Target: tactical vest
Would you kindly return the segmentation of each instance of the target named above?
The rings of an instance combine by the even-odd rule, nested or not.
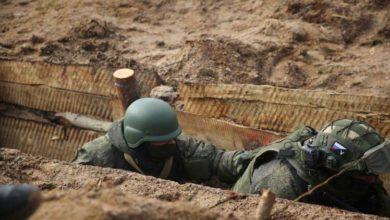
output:
[[[243,175],[241,177],[235,184],[232,189],[233,191],[243,193],[249,193],[250,191],[251,181],[254,169],[267,162],[271,160],[276,158],[283,149],[292,148],[296,148],[298,144],[314,136],[317,132],[313,128],[306,126],[302,126],[297,129],[291,134],[285,138],[272,143],[268,146],[257,149],[254,157],[249,164]],[[291,165],[295,168],[299,176],[307,182],[311,182],[310,178],[302,168],[298,162],[292,154],[290,158],[286,154],[286,158]]]

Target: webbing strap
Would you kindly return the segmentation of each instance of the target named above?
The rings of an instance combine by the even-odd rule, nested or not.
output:
[[[166,179],[169,175],[172,169],[173,163],[173,155],[166,160],[162,169],[160,173],[159,178]],[[136,170],[140,173],[143,174],[145,173],[142,170],[137,164],[133,158],[130,154],[124,153],[124,157],[127,162]]]
[[[135,169],[139,172],[139,173],[144,174],[142,170],[136,163],[133,158],[130,154],[124,153],[124,157],[127,162]]]
[[[173,156],[172,156],[166,160],[162,169],[159,177],[163,179],[166,179],[169,175],[171,171],[173,163]]]

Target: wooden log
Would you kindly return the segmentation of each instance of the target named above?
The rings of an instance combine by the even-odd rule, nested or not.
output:
[[[139,98],[138,89],[136,82],[136,78],[133,70],[129,69],[119,69],[113,73],[114,80],[115,82],[114,84],[117,90],[117,94],[122,106],[122,109],[123,113],[124,113],[129,105],[134,101]]]
[[[256,219],[259,220],[265,220],[270,218],[271,213],[275,200],[276,197],[274,193],[267,189],[266,189],[262,191],[256,213]]]

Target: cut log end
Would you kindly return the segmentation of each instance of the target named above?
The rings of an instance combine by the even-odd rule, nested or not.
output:
[[[114,78],[117,79],[125,79],[133,77],[134,73],[135,72],[131,69],[120,69],[116,71],[113,74]]]

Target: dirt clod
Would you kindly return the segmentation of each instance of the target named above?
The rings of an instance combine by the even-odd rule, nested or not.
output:
[[[86,39],[91,38],[104,38],[109,37],[110,33],[114,32],[113,31],[113,26],[108,23],[104,21],[93,19],[84,23],[83,22],[78,26],[74,28],[74,32],[76,36]]]

